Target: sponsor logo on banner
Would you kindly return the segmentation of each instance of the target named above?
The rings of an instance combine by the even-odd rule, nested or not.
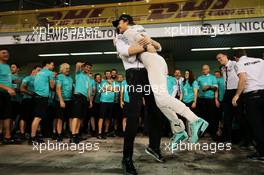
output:
[[[134,17],[136,23],[141,24],[175,23],[179,22],[196,21],[219,20],[249,18],[264,17],[264,0],[258,0],[243,1],[239,0],[208,0],[186,1],[165,0],[161,2],[160,0],[152,0],[148,2],[143,1],[124,3],[105,4],[101,5],[78,6],[65,8],[58,8],[39,10],[8,12],[4,12],[0,13],[0,32],[27,32],[32,31],[34,27],[45,26],[49,25],[52,26],[77,27],[102,27],[111,26],[111,22],[118,16],[123,13],[129,14]]]
[[[208,21],[204,24],[192,22],[181,23],[159,24],[144,25],[147,33],[152,37],[160,37],[158,38],[167,37],[194,36],[209,36],[214,37],[218,35],[238,34],[245,33],[251,33],[264,32],[264,19],[258,18],[253,19],[226,20],[214,21]],[[39,43],[62,42],[81,41],[104,40],[112,40],[116,35],[114,28],[89,27],[71,28],[46,26],[45,30],[36,30],[27,34],[16,35],[10,36],[0,36],[0,44],[4,45],[11,44],[30,44]]]

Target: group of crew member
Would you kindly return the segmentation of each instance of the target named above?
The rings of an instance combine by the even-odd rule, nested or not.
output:
[[[122,136],[126,127],[126,106],[129,101],[129,94],[126,80],[116,69],[106,70],[103,75],[97,73],[93,75],[92,70],[93,66],[90,62],[76,63],[74,78],[70,74],[73,70],[68,63],[60,64],[58,74],[54,70],[55,66],[53,61],[44,61],[42,65],[35,66],[27,76],[22,77],[19,73],[20,67],[15,63],[8,65],[9,53],[8,49],[2,48],[0,52],[0,138],[4,144],[21,143],[26,137],[27,132],[30,145],[34,142],[44,142],[43,136],[47,136],[46,131],[52,132],[52,138],[61,143],[65,137],[70,137],[70,142],[77,144],[84,139],[81,134],[91,130],[91,135],[100,139],[105,139],[109,137]],[[168,75],[167,79],[168,91],[170,95],[181,100],[195,113],[209,122],[209,127],[204,136],[209,137],[216,141],[233,142],[239,137],[245,147],[255,143],[257,153],[249,157],[253,159],[263,159],[264,155],[264,118],[264,76],[261,72],[264,68],[264,63],[263,59],[248,57],[245,50],[235,50],[234,56],[230,59],[227,54],[222,52],[216,55],[216,59],[221,65],[220,69],[211,74],[210,66],[206,64],[202,66],[202,74],[196,78],[192,70],[186,69],[182,77],[180,69],[176,69],[173,76]],[[239,127],[240,134],[235,136],[234,131],[235,126]],[[191,135],[186,121],[186,128],[189,135]],[[164,120],[164,127],[168,126],[168,121]],[[144,97],[141,102],[144,106]]]

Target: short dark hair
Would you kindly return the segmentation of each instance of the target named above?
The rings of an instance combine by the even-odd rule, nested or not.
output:
[[[221,54],[228,56],[228,54],[226,52],[222,51],[220,52],[216,55]]]
[[[87,65],[92,67],[93,66],[90,62],[86,62],[82,65],[84,66],[88,66]]]
[[[238,49],[234,51],[234,57],[239,58],[243,56],[247,56],[246,50],[242,49]]]
[[[37,67],[41,68],[41,65],[36,65],[32,68],[34,69],[39,68]]]
[[[7,50],[9,53],[9,50],[7,48],[3,47],[1,49],[0,47],[0,51],[5,50]]]
[[[19,64],[15,63],[11,63],[10,66],[13,65],[15,65],[19,70],[21,68]]]
[[[48,64],[53,63],[55,62],[52,60],[46,60],[42,62],[42,67],[44,67]]]
[[[113,21],[112,22],[113,26],[116,27],[119,25],[119,21],[123,20],[124,22],[128,22],[129,25],[135,25],[134,21],[132,16],[126,14],[122,14],[117,20]]]
[[[217,70],[215,70],[214,73],[220,73],[221,75],[221,71]]]
[[[116,71],[116,73],[118,73],[117,69],[114,68],[110,71]]]
[[[195,81],[195,76],[192,70],[188,69],[186,69],[185,72],[188,71],[189,73],[189,78],[188,83],[189,81],[190,86],[192,86],[194,81]],[[186,81],[186,79],[184,76],[183,84],[185,85]],[[176,68],[176,70],[177,70],[177,69]]]
[[[106,72],[110,72],[111,74],[111,70],[106,70],[105,69],[104,74],[106,74]]]
[[[100,73],[96,73],[94,76],[94,78],[95,80],[98,75],[101,76],[101,74]]]

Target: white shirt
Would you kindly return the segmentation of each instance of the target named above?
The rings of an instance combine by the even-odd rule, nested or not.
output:
[[[127,70],[131,68],[144,68],[144,65],[136,59],[136,55],[129,56],[128,50],[130,46],[127,37],[125,35],[119,34],[116,38],[114,42],[119,56],[122,59],[125,70]]]
[[[173,86],[173,91],[172,95],[174,98],[177,94],[178,97],[182,91],[181,90],[181,85],[183,82],[184,79],[185,78],[181,77],[178,79],[175,78],[175,82],[176,81],[174,88]]]
[[[242,56],[237,63],[235,68],[237,73],[238,74],[242,73],[246,73],[246,83],[245,88],[243,93],[245,93],[257,90],[264,90],[264,72],[263,74],[264,66],[264,60],[257,58],[253,58],[245,56]]]
[[[224,66],[223,66],[221,70],[224,78],[225,80],[225,85],[227,86],[226,89],[229,90],[237,89],[238,85],[239,77],[238,77],[235,69],[236,61],[233,61],[229,60],[227,64]],[[226,74],[227,72],[227,76]]]

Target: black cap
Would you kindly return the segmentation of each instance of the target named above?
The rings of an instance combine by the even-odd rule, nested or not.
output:
[[[134,23],[133,20],[132,16],[126,14],[122,14],[117,20],[113,21],[112,22],[113,26],[116,27],[120,24],[119,23],[120,20],[129,21],[129,24],[133,24]]]

